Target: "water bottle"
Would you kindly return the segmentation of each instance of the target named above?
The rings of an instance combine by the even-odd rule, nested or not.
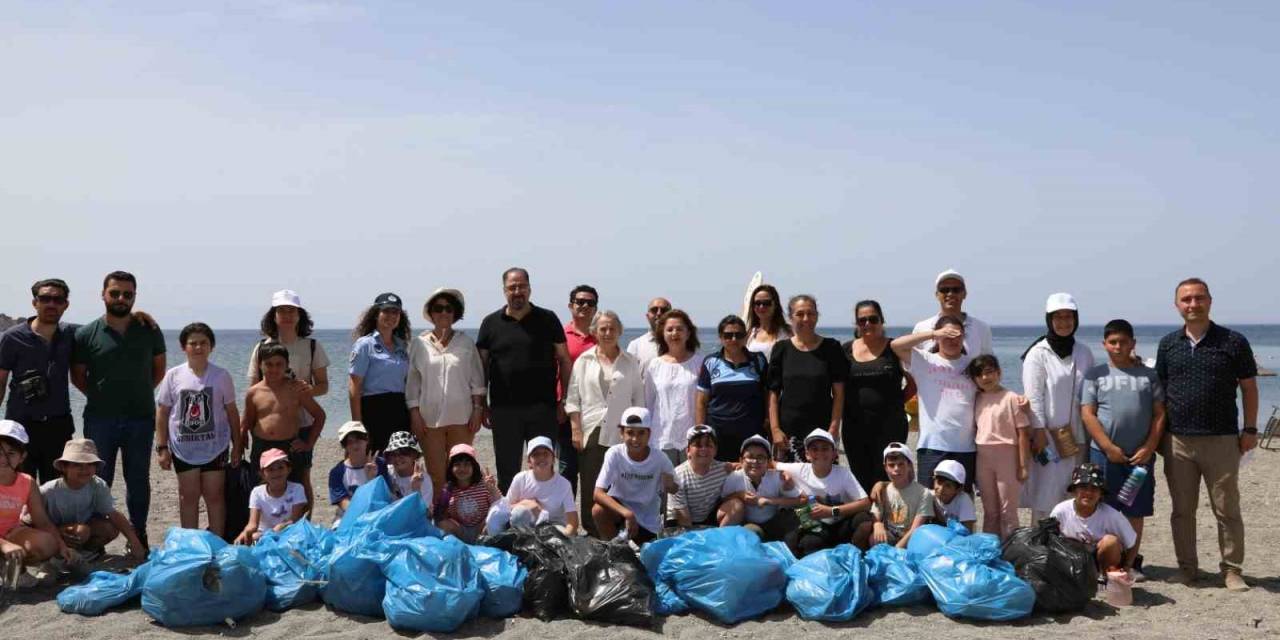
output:
[[[1118,501],[1126,506],[1132,506],[1140,489],[1144,483],[1148,474],[1147,467],[1139,465],[1134,467],[1120,489],[1117,495]]]
[[[810,494],[807,504],[803,505],[796,510],[796,515],[799,521],[800,529],[806,531],[813,531],[821,528],[821,523],[811,516],[812,511],[817,502],[816,496]]]

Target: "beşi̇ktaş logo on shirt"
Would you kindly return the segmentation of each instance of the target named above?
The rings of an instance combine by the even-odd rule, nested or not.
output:
[[[181,390],[179,400],[180,416],[179,423],[181,440],[201,440],[213,436],[212,401],[212,388],[206,388],[199,390]]]

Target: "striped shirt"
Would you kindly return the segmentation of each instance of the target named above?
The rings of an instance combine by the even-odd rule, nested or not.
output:
[[[668,518],[675,518],[676,510],[684,510],[688,512],[693,523],[701,523],[708,519],[713,513],[719,501],[722,487],[728,474],[727,464],[717,461],[713,462],[709,471],[704,475],[698,475],[693,469],[690,462],[686,461],[675,468],[673,476],[680,489],[672,495],[668,502]]]

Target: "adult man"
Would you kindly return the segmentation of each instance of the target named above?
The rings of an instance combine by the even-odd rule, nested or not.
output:
[[[939,317],[949,315],[960,318],[964,324],[964,344],[966,356],[974,357],[983,354],[993,354],[991,328],[986,322],[962,311],[962,306],[967,294],[965,279],[961,274],[951,268],[939,274],[935,281],[935,294],[940,306],[940,312],[915,324],[913,333],[933,330]],[[931,349],[933,345],[932,340],[922,344],[922,348]]]
[[[661,296],[650,301],[647,308],[646,317],[651,330],[644,335],[636,338],[629,342],[625,350],[638,359],[641,373],[647,370],[648,361],[658,357],[658,341],[660,337],[660,328],[658,324],[661,316],[672,309],[672,303]]]
[[[17,324],[0,335],[0,403],[10,392],[4,417],[24,425],[30,440],[22,471],[37,477],[41,484],[56,479],[58,475],[54,463],[62,454],[63,446],[74,436],[75,426],[70,412],[68,376],[76,326],[60,322],[69,304],[69,288],[65,280],[47,279],[35,283],[31,288],[35,315],[27,321]]]
[[[557,379],[568,380],[571,370],[564,330],[553,312],[530,303],[531,290],[528,271],[514,266],[503,273],[503,289],[507,304],[485,317],[480,328],[476,344],[489,381],[489,406],[486,423],[492,429],[496,465],[500,489],[505,493],[514,477],[521,470],[525,442],[537,436],[556,438],[558,426],[565,418],[562,404],[557,401]]]
[[[596,345],[596,340],[589,330],[590,324],[598,309],[599,299],[597,290],[589,285],[581,284],[570,290],[568,307],[571,320],[563,326],[567,352],[571,364],[585,351]],[[578,482],[578,450],[572,444],[572,426],[566,415],[561,421],[559,428],[559,445],[561,452],[559,457],[560,473],[568,479],[576,493]],[[559,380],[558,399],[563,406],[565,398],[565,388],[568,382],[567,377]]]
[[[1238,476],[1240,457],[1257,445],[1258,392],[1256,382],[1257,368],[1249,342],[1244,336],[1210,321],[1211,295],[1207,283],[1195,277],[1180,282],[1175,290],[1175,305],[1184,320],[1184,327],[1163,337],[1157,349],[1156,372],[1165,388],[1166,428],[1161,444],[1164,471],[1172,498],[1171,523],[1175,553],[1180,568],[1176,581],[1189,584],[1197,578],[1196,519],[1201,477],[1209,491],[1209,499],[1217,521],[1224,585],[1230,591],[1247,591],[1249,587],[1241,575],[1244,556],[1244,526],[1240,509]],[[1241,392],[1244,415],[1242,430],[1237,427],[1236,387]]]
[[[147,519],[150,501],[150,460],[155,431],[153,391],[166,372],[165,339],[158,327],[149,327],[130,314],[136,295],[136,278],[128,272],[114,271],[104,278],[102,297],[106,308],[106,314],[76,330],[70,379],[87,397],[84,415],[84,434],[94,442],[103,461],[98,473],[110,486],[114,480],[116,456],[122,452],[127,508],[131,522],[143,544],[147,544]]]

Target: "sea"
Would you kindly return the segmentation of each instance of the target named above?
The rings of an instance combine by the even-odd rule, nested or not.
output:
[[[313,335],[331,359],[328,375],[330,383],[329,393],[318,399],[328,416],[324,433],[330,435],[351,416],[346,391],[348,357],[353,341],[350,330],[315,330]],[[1043,328],[1020,326],[995,326],[993,330],[993,350],[1001,364],[1005,386],[1016,391],[1022,391],[1020,357],[1030,343],[1044,332]],[[256,330],[219,330],[216,336],[217,342],[211,361],[231,371],[240,394],[248,388],[247,371],[250,352],[261,336]],[[1280,325],[1230,325],[1249,339],[1260,367],[1280,372]],[[1275,407],[1280,406],[1280,377],[1258,377],[1260,393],[1259,427],[1263,426]],[[1159,338],[1179,327],[1151,325],[1135,327],[1139,353],[1145,358],[1153,358]],[[1106,355],[1101,345],[1102,327],[1085,325],[1077,332],[1077,339],[1088,345],[1099,362],[1105,361]],[[178,330],[165,330],[169,367],[185,361],[177,340]],[[700,329],[698,334],[703,354],[718,349],[718,339],[714,330]],[[819,329],[820,334],[844,342],[853,338],[852,328],[828,327]],[[77,425],[81,425],[84,397],[73,388],[71,402]],[[890,327],[887,333],[893,337],[911,332],[911,327]],[[644,333],[638,330],[625,330],[622,345]],[[462,329],[474,338],[477,329]]]

